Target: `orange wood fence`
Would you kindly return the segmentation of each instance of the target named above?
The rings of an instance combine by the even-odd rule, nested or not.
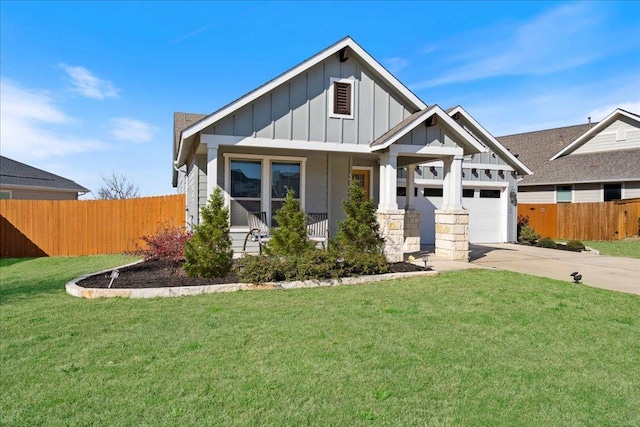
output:
[[[119,253],[135,250],[138,245],[142,246],[141,236],[153,234],[165,225],[183,226],[185,222],[185,195],[171,195],[121,200],[54,201],[44,200],[0,200],[0,257],[68,256]]]
[[[528,216],[530,225],[543,237],[549,237],[559,239],[594,240],[617,240],[632,236],[637,236],[640,232],[640,199],[632,199],[607,202],[593,203],[530,204],[518,204],[518,214]]]

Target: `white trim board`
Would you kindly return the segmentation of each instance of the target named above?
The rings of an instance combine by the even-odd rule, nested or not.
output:
[[[569,154],[577,149],[602,130],[614,122],[619,117],[624,116],[636,122],[640,125],[640,117],[634,114],[618,108],[582,135],[572,142],[559,152],[549,159],[554,160],[564,155]]]
[[[482,126],[461,106],[457,106],[453,110],[449,111],[449,115],[452,116],[456,114],[460,114],[464,116],[467,121],[479,132],[489,140],[493,148],[498,151],[502,158],[506,158],[506,161],[512,163],[522,175],[532,175],[533,173],[528,167],[512,154],[501,144]]]

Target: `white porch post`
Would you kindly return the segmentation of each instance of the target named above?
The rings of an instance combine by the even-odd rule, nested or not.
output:
[[[218,146],[213,144],[208,144],[207,155],[207,201],[208,201],[216,186],[218,186],[217,178],[218,176]]]
[[[396,189],[397,187],[397,154],[387,153],[383,153],[380,157],[380,193],[378,210],[383,211],[398,210]]]
[[[452,157],[444,159],[444,166],[443,170],[444,174],[443,189],[443,204],[442,209],[452,209],[457,210],[462,209],[462,169],[463,155],[456,155]]]
[[[452,260],[468,261],[469,243],[469,213],[462,206],[462,155],[456,155],[444,159],[443,205],[441,209],[435,211],[436,239],[435,243],[437,256]]]
[[[406,184],[406,195],[405,199],[406,201],[405,206],[405,210],[415,210],[414,200],[415,196],[414,197],[415,191],[415,165],[407,165]]]

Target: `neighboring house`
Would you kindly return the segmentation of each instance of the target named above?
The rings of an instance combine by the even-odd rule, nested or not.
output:
[[[640,198],[640,116],[621,109],[617,109],[598,123],[579,125],[499,137],[498,140],[533,170],[534,174],[523,178],[519,184],[519,203],[560,203],[599,202],[622,199]]]
[[[447,111],[436,105],[427,106],[348,36],[347,37],[267,83],[207,116],[182,113],[174,114],[175,131],[173,185],[187,197],[187,222],[197,223],[199,210],[217,185],[223,189],[230,210],[231,232],[235,250],[239,249],[247,232],[247,211],[265,211],[269,219],[281,205],[287,189],[294,189],[305,211],[328,214],[331,234],[335,235],[337,223],[343,217],[341,206],[351,179],[356,179],[376,202],[382,232],[386,239],[385,251],[390,260],[401,260],[403,253],[419,250],[420,244],[436,244],[436,254],[452,259],[468,259],[468,240],[500,242],[515,240],[517,176],[530,174],[525,165],[512,155],[460,106]]]
[[[0,156],[0,199],[30,199],[53,200],[77,200],[79,194],[83,194],[89,192],[89,190],[68,179],[2,156]]]

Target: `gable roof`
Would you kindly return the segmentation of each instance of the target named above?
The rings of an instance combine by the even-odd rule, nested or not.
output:
[[[436,104],[424,110],[414,113],[374,141],[370,145],[373,151],[386,148],[417,127],[433,116],[439,117],[442,122],[446,123],[459,138],[466,147],[465,153],[477,153],[486,151],[485,147],[457,123],[440,107]]]
[[[71,180],[22,163],[0,155],[0,185],[5,186],[44,188],[48,188],[58,191],[65,191],[83,193],[89,192],[89,190]]]
[[[266,83],[186,128],[181,131],[175,160],[179,162],[183,155],[184,141],[242,107],[249,104],[258,98],[290,80],[328,58],[344,49],[347,49],[370,67],[378,77],[382,79],[416,110],[424,110],[428,106],[387,70],[349,36],[341,40]]]
[[[499,154],[502,159],[516,170],[519,175],[532,175],[533,172],[520,160],[507,149],[491,134],[482,126],[461,106],[457,106],[446,110],[446,112],[453,117],[456,113],[464,116],[467,121],[474,129],[476,131],[482,134],[489,142],[489,144],[493,150]]]
[[[560,152],[591,129],[598,124],[583,124],[498,137],[497,140],[503,144],[508,150],[533,169],[534,174],[523,178],[519,185],[524,186],[531,185],[585,183],[592,182],[612,182],[631,179],[636,180],[640,179],[640,170],[637,166],[640,162],[640,149],[633,149],[571,155],[550,160],[556,153]]]
[[[636,122],[640,125],[640,116],[619,108],[615,110],[601,121],[561,150],[553,156],[550,160],[554,160],[562,156],[570,154],[581,146],[598,133],[621,117],[626,117]]]

